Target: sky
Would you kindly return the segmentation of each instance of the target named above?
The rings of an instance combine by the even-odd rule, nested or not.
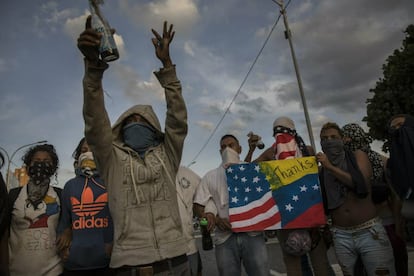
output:
[[[151,104],[164,127],[166,107],[163,90],[152,73],[162,66],[153,51],[151,27],[161,33],[164,19],[173,24],[176,33],[170,48],[171,57],[176,66],[188,112],[189,129],[182,158],[182,165],[188,166],[201,176],[220,165],[219,142],[221,135],[231,133],[238,137],[243,148],[242,157],[248,152],[247,134],[250,130],[260,135],[267,147],[275,141],[272,135],[273,121],[280,116],[290,116],[295,122],[297,132],[310,145],[310,134],[315,139],[316,151],[320,151],[319,132],[324,122],[333,121],[342,126],[347,123],[360,123],[367,131],[366,124],[362,120],[366,113],[366,100],[374,95],[369,91],[382,76],[382,66],[389,55],[402,45],[405,27],[413,23],[414,0],[353,0],[343,1],[321,0],[297,0],[285,1],[288,20],[312,130],[312,135],[308,131],[289,44],[284,37],[285,26],[280,15],[280,6],[272,0],[155,0],[106,0],[101,10],[116,32],[115,37],[120,53],[120,59],[111,63],[104,75],[104,83],[106,108],[112,123],[129,107],[136,104]],[[57,185],[61,186],[74,175],[72,153],[83,135],[82,96],[83,58],[76,45],[77,36],[83,31],[85,19],[89,13],[87,0],[58,1],[54,0],[2,0],[0,4],[0,25],[4,27],[0,35],[0,147],[13,157],[10,168],[22,165],[21,157],[27,147],[15,152],[19,147],[44,139],[56,147],[60,160]],[[374,147],[380,148],[380,143],[374,143]],[[4,176],[8,161],[2,170]],[[256,150],[254,158],[262,151]]]

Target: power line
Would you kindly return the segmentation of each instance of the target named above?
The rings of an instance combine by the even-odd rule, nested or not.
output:
[[[269,40],[282,15],[283,14],[280,14],[273,25],[261,48],[255,58],[241,84],[225,111],[213,130],[208,138],[199,151],[191,161],[189,164],[194,164],[196,159],[198,158],[201,153],[206,147],[210,141],[227,114],[229,112],[230,108],[239,94],[240,94],[241,90],[248,78],[263,51]],[[291,1],[292,0],[289,0],[289,1],[286,6],[286,8],[288,7]]]

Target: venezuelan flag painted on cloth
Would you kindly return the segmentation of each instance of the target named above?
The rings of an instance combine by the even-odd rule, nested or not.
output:
[[[296,159],[277,160],[257,163],[239,164],[229,166],[226,171],[229,194],[229,219],[234,232],[258,231],[276,229],[307,228],[326,224],[318,175],[318,168],[315,157],[294,158]]]

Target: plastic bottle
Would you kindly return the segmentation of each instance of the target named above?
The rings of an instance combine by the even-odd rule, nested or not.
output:
[[[103,4],[103,0],[89,0],[90,10],[92,18],[91,19],[91,25],[93,29],[102,34],[99,50],[102,61],[109,62],[119,59],[119,53],[109,25],[99,8],[99,4]]]
[[[203,250],[209,250],[213,249],[213,243],[212,238],[207,228],[208,222],[206,218],[201,218],[200,221],[200,225],[202,237],[202,246]]]

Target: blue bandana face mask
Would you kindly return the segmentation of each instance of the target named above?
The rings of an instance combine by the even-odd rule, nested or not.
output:
[[[145,153],[145,151],[150,147],[155,146],[160,143],[158,142],[155,130],[152,127],[142,123],[137,122],[133,122],[123,127],[123,136],[125,144],[126,144],[138,153],[142,157]]]

